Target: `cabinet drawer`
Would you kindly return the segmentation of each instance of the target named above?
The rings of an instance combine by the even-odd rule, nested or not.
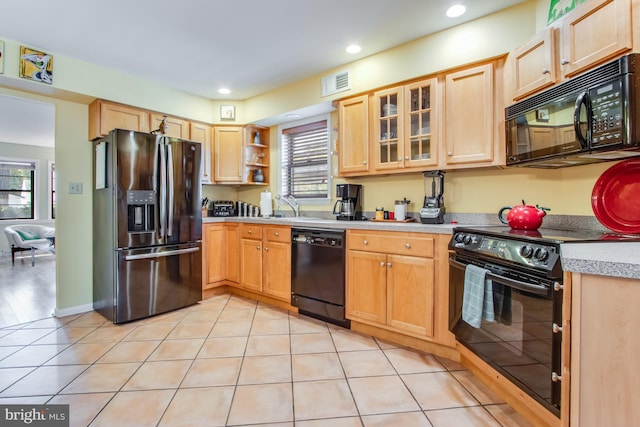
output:
[[[262,227],[258,225],[242,224],[240,227],[240,237],[243,238],[258,239],[262,239],[262,231],[263,233]]]
[[[263,234],[264,238],[268,241],[274,241],[278,242],[291,243],[291,231],[289,227],[263,227]]]
[[[385,234],[352,232],[348,234],[347,243],[347,248],[351,250],[357,250],[393,254],[408,255],[426,257],[433,257],[434,253],[434,239],[430,237],[415,235],[417,234],[397,233],[390,232]]]

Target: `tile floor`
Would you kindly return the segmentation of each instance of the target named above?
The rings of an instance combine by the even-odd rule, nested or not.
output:
[[[70,404],[71,426],[234,426],[257,425],[309,427],[316,426],[430,426],[434,427],[531,426],[458,363],[431,355],[402,348],[313,319],[235,296],[218,295],[185,309],[116,327],[95,312],[58,319],[52,318],[0,329],[0,404]]]

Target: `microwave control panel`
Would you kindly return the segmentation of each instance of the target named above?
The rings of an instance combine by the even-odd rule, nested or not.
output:
[[[592,112],[592,146],[601,146],[615,143],[619,143],[623,141],[623,122],[622,81],[619,79],[590,90],[590,97]]]

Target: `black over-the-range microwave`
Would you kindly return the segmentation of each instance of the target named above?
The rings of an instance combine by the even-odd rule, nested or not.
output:
[[[640,156],[640,98],[640,54],[634,53],[619,58],[510,106],[505,109],[506,145],[506,166],[526,166],[544,168],[555,168],[622,159],[629,157]]]

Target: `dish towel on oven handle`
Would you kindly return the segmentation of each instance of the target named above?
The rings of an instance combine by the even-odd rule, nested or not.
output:
[[[489,271],[483,268],[473,265],[467,265],[465,271],[462,314],[462,319],[473,327],[480,328],[482,319],[494,322],[495,318],[493,300],[492,281],[485,276]]]

